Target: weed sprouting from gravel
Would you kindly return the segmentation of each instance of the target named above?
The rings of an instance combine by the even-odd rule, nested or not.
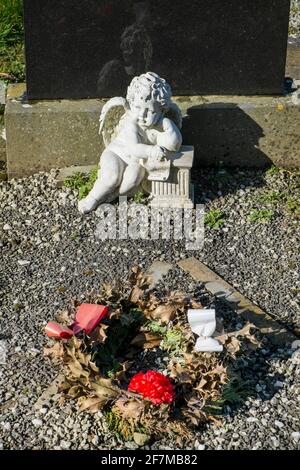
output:
[[[78,190],[78,195],[79,199],[84,199],[91,190],[97,178],[98,168],[92,170],[87,174],[85,174],[78,172],[71,176],[66,178],[64,182],[64,186],[74,190]]]
[[[224,212],[219,209],[213,210],[212,208],[206,215],[205,213],[204,224],[207,226],[212,229],[217,229],[221,227],[224,223]]]
[[[258,223],[267,223],[271,222],[275,215],[274,211],[273,210],[263,209],[253,209],[250,213],[249,217],[249,221],[251,222]]]
[[[268,191],[264,193],[258,198],[258,201],[264,204],[276,205],[277,204],[284,199],[285,195],[284,193],[277,191]]]

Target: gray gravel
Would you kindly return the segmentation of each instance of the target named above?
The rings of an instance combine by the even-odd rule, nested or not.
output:
[[[6,364],[0,365],[1,395],[0,414],[0,448],[25,449],[134,448],[135,444],[123,444],[108,432],[100,412],[95,416],[84,414],[77,416],[73,401],[60,406],[54,400],[36,412],[34,405],[44,389],[52,382],[58,372],[41,352],[47,342],[42,330],[46,322],[54,317],[57,310],[65,308],[73,297],[84,300],[84,293],[106,281],[126,277],[131,266],[138,264],[146,269],[155,258],[173,262],[192,255],[203,260],[252,299],[268,310],[270,314],[293,327],[299,322],[299,221],[288,216],[280,204],[275,207],[276,217],[267,225],[249,223],[247,217],[258,195],[269,189],[289,190],[295,178],[282,172],[266,178],[262,171],[234,173],[229,183],[221,184],[217,171],[207,170],[195,175],[202,185],[196,187],[197,202],[206,202],[207,208],[221,208],[225,213],[225,224],[221,230],[207,229],[204,252],[185,252],[183,244],[178,242],[117,242],[112,241],[100,242],[94,235],[96,221],[94,213],[84,218],[76,210],[76,194],[69,189],[56,189],[55,172],[0,184],[0,238],[1,242],[0,291],[0,339],[2,348],[6,346]],[[251,381],[251,393],[241,409],[228,409],[224,426],[217,429],[209,428],[197,433],[190,448],[299,449],[299,352],[276,349],[266,342],[263,349],[246,358],[242,366],[244,378]],[[203,303],[210,303],[213,299],[187,275],[176,267],[163,282],[167,286],[190,292],[197,291]],[[217,302],[217,313],[230,323],[236,321],[233,313]],[[161,441],[152,444],[152,448],[171,448],[173,443]],[[215,194],[209,191],[214,186]]]
[[[300,37],[300,1],[298,0],[292,0],[291,3],[290,23],[289,30],[289,36],[292,37]]]
[[[291,216],[286,209],[286,204],[284,200],[273,204],[259,201],[262,196],[278,193],[288,198],[297,196],[300,205],[300,176],[299,172],[292,173],[280,172],[273,175],[266,174],[262,171],[249,171],[231,172],[228,183],[221,183],[217,173],[213,170],[198,173],[197,179],[202,184],[196,188],[197,201],[207,204],[207,209],[220,209],[224,214],[224,224],[220,230],[206,230],[206,237],[204,251],[195,255],[216,271],[245,295],[266,310],[275,318],[284,322],[286,326],[295,327],[300,325],[300,219]],[[271,210],[274,214],[273,218],[268,224],[249,222],[249,215],[254,208],[261,210]],[[210,191],[215,186],[215,192]]]

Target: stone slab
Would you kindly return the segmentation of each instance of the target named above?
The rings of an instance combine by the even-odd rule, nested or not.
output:
[[[284,167],[300,167],[300,106],[290,95],[286,97],[199,96],[187,97],[174,97],[174,101],[178,104],[184,116],[183,131],[184,143],[195,146],[195,166],[218,165],[237,167],[266,167],[272,164]],[[9,85],[5,115],[5,121],[7,140],[7,157],[9,177],[22,177],[40,171],[71,166],[96,165],[104,148],[102,140],[98,135],[99,115],[106,100],[98,100],[24,101],[25,84]]]
[[[4,117],[1,113],[0,115],[0,162],[6,161],[6,139],[5,134],[6,134],[5,130],[4,121]]]
[[[300,38],[296,39],[294,39],[290,38],[288,43],[287,54],[286,76],[292,78],[296,80],[300,80]]]
[[[21,100],[25,89],[24,83],[8,87],[7,102],[5,113],[5,121],[7,141],[7,163],[9,177],[22,177],[41,171],[46,171],[53,168],[62,168],[72,166],[98,165],[100,154],[104,148],[98,133],[100,112],[104,103],[97,100],[85,100],[71,101],[67,100],[57,101],[42,101],[29,103]]]
[[[3,81],[0,80],[0,114],[3,110],[5,105],[6,99],[6,86]]]
[[[143,1],[121,0],[24,0],[27,79],[28,83],[28,96],[32,99],[92,98],[123,95],[133,76],[151,70],[163,76],[171,85],[174,93],[179,95],[216,94],[282,94],[286,55],[290,0],[263,0],[256,2],[252,0],[151,0]]]
[[[273,319],[270,315],[254,304],[218,275],[201,262],[193,257],[180,261],[178,264],[183,270],[187,272],[195,279],[205,284],[205,288],[211,293],[217,297],[225,300],[235,312],[245,320],[254,324],[262,334],[265,334],[272,343],[278,345],[291,344],[298,338],[293,333],[289,331],[282,325]]]
[[[300,104],[296,102],[291,94],[285,97],[239,96],[214,96],[175,97],[174,101],[179,105],[185,118],[183,122],[183,131],[184,141],[195,146],[195,157],[196,165],[216,165],[265,168],[273,164],[282,167],[300,167]]]

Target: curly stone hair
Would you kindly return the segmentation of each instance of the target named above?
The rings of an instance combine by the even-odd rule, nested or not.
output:
[[[146,73],[134,78],[128,88],[127,93],[127,100],[129,104],[130,104],[139,99],[145,102],[148,101],[156,101],[160,103],[161,107],[166,109],[170,107],[172,94],[170,85],[163,79],[156,74],[152,72],[148,72]]]

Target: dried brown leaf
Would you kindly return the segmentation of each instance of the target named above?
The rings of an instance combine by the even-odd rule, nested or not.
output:
[[[80,405],[78,411],[80,413],[84,411],[96,412],[100,410],[106,403],[106,402],[107,401],[102,398],[96,397],[92,397],[94,398],[85,398],[81,400],[78,401]]]
[[[102,379],[97,379],[97,382],[91,382],[91,387],[95,394],[100,398],[107,401],[107,402],[111,400],[116,398],[120,393],[120,392],[117,388],[113,386],[110,379],[104,379],[100,378]]]
[[[138,334],[133,340],[132,339],[131,345],[145,349],[151,349],[155,348],[159,346],[161,342],[161,338],[155,334],[147,332]]]
[[[67,310],[62,310],[64,311],[59,311],[55,317],[55,318],[58,323],[65,324],[69,325],[73,323],[74,319],[74,315],[70,312]]]
[[[51,357],[54,359],[60,359],[64,357],[64,350],[63,343],[59,341],[58,341],[51,347],[45,347],[44,350],[44,355],[47,356]]]
[[[150,314],[153,319],[161,321],[163,323],[168,323],[172,320],[174,319],[176,312],[178,308],[178,304],[172,303],[174,304],[161,305],[155,308],[155,310],[151,311]]]
[[[75,362],[68,362],[67,366],[69,370],[71,373],[71,377],[76,378],[74,379],[79,378],[77,379],[84,377],[87,379],[89,378],[89,371],[85,370],[78,361],[73,361]]]
[[[69,397],[76,398],[81,394],[82,390],[82,387],[79,385],[74,385],[69,389],[67,393]]]
[[[138,303],[139,300],[143,297],[144,293],[144,291],[140,288],[138,286],[134,286],[136,287],[133,287],[130,294],[129,299],[132,303]]]
[[[115,402],[115,406],[120,413],[124,419],[133,419],[138,420],[144,412],[145,410],[145,405],[143,402],[133,398],[131,399],[124,398],[120,398]]]
[[[107,337],[106,332],[106,331],[109,327],[108,325],[100,324],[99,327],[97,327],[92,331],[90,335],[89,335],[92,342],[95,342],[100,344],[104,343]]]

